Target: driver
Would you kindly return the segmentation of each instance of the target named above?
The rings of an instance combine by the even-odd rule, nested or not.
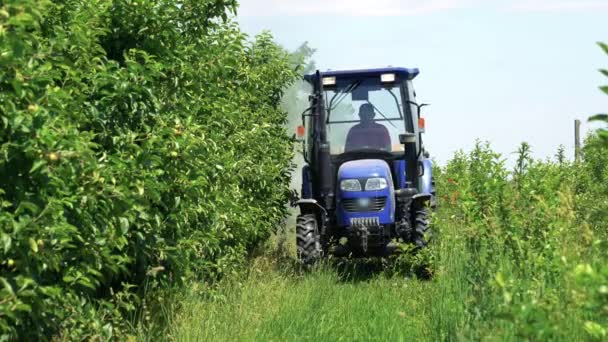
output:
[[[365,103],[360,106],[359,111],[360,123],[351,128],[347,136],[345,147],[345,152],[363,149],[370,149],[391,151],[391,141],[388,129],[384,126],[374,121],[375,113],[374,106],[370,103]]]

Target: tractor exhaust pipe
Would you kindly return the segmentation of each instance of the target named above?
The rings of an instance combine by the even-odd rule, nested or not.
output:
[[[410,183],[414,188],[418,188],[418,181],[419,167],[418,158],[415,154],[410,152],[408,155],[406,152],[406,181]],[[416,151],[416,134],[412,133],[399,134],[399,139],[401,144],[404,145],[404,151]]]
[[[334,193],[334,185],[330,151],[330,145],[327,139],[326,118],[326,111],[323,98],[323,82],[320,71],[317,70],[316,75],[317,87],[316,85],[315,104],[315,114],[317,117],[317,130],[319,139],[318,154],[318,174],[321,194],[320,194],[324,201],[324,207],[329,210],[333,209]]]

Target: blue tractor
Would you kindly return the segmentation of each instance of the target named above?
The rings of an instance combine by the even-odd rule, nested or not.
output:
[[[431,163],[423,145],[424,119],[420,117],[420,106],[416,102],[412,81],[419,73],[418,69],[400,68],[318,72],[305,76],[305,80],[311,85],[310,106],[302,115],[303,124],[298,129],[298,136],[302,139],[305,165],[302,169],[302,184],[301,197],[295,203],[300,209],[296,227],[298,256],[304,264],[310,264],[327,255],[362,257],[383,257],[399,251],[397,242],[413,243],[418,248],[426,247],[431,235],[428,219],[430,208],[434,207],[435,197]]]

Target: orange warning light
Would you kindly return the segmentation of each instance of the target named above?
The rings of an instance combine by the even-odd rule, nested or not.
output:
[[[302,125],[298,125],[296,131],[296,136],[299,138],[303,138],[305,134],[305,127]]]

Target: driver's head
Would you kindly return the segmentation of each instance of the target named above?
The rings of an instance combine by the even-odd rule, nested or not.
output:
[[[369,123],[373,122],[375,115],[374,107],[370,104],[369,103],[365,103],[360,106],[359,112],[359,116],[361,120],[362,123]]]

